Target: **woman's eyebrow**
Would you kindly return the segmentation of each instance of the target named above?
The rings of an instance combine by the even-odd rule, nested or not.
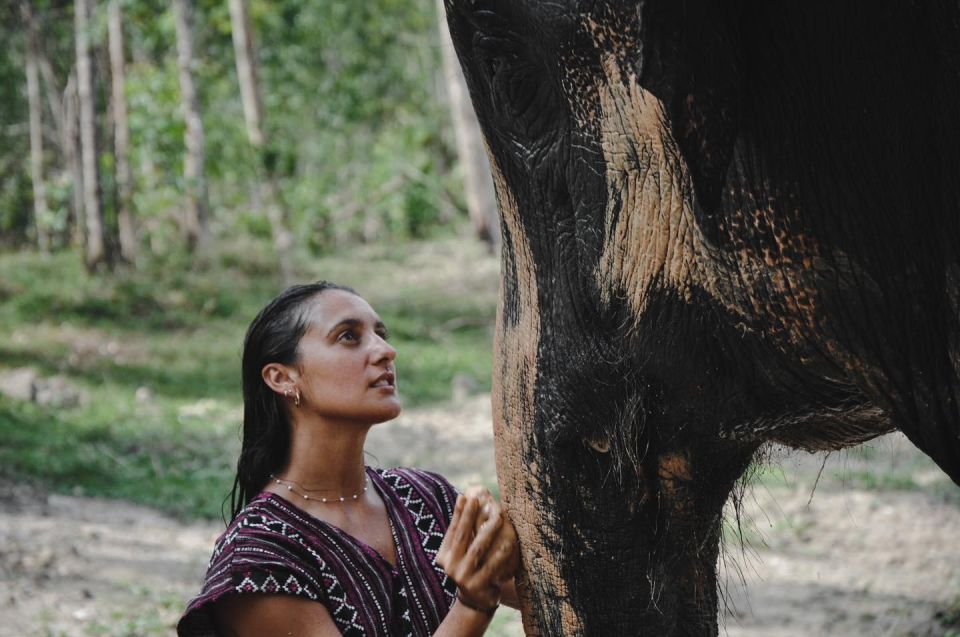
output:
[[[329,330],[327,336],[331,335],[339,329],[345,326],[350,327],[358,327],[363,325],[363,320],[356,318],[347,318],[340,321]],[[374,323],[374,329],[386,329],[385,323],[381,320],[379,320]]]
[[[362,325],[362,320],[355,318],[347,318],[340,321],[329,330],[327,336],[329,336],[342,327],[346,326],[351,327],[356,327]]]

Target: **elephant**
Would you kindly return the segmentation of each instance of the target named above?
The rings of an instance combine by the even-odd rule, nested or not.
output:
[[[774,442],[805,450],[838,450],[899,429],[960,485],[960,174],[960,7],[956,2],[879,0],[868,4],[751,0],[445,0],[447,21],[485,139],[501,214],[501,277],[494,349],[494,433],[500,490],[520,537],[523,571],[520,581],[525,631],[541,635],[717,635],[717,564],[725,503],[758,452]]]

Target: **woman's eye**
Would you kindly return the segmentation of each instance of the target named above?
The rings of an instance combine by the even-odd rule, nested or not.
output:
[[[382,339],[386,341],[387,340],[389,340],[389,333],[386,331],[380,331],[382,332],[377,332],[378,336]]]
[[[351,331],[347,331],[340,334],[339,340],[346,341],[354,341],[358,340],[355,334]]]

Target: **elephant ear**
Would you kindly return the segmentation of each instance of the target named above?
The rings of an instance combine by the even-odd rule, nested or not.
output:
[[[698,222],[708,239],[714,239],[722,190],[738,133],[741,110],[741,77],[739,17],[740,2],[699,2],[663,0],[643,3],[640,15],[642,44],[639,73],[640,83],[660,99],[667,109],[673,136],[690,173],[696,197],[694,209]]]

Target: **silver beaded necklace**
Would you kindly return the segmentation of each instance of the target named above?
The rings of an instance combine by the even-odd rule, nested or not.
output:
[[[270,477],[277,484],[285,487],[288,491],[301,497],[305,500],[310,500],[326,504],[328,503],[333,504],[344,503],[358,500],[361,496],[367,492],[369,484],[369,478],[365,476],[364,485],[361,491],[348,496],[330,497],[324,497],[312,496],[306,491],[312,491],[303,487],[292,481],[282,479],[270,473]]]

